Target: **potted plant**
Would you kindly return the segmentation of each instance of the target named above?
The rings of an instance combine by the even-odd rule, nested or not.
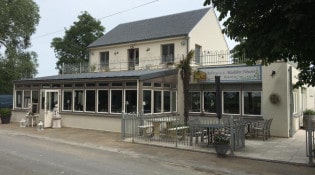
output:
[[[306,130],[308,127],[308,121],[311,120],[311,124],[313,127],[314,129],[315,127],[315,110],[311,109],[306,109],[303,113],[303,126]]]
[[[10,123],[11,113],[11,109],[9,108],[0,108],[0,112],[1,122],[2,124],[6,124]]]
[[[229,136],[222,131],[217,131],[219,132],[214,133],[214,138],[213,142],[215,149],[216,152],[219,157],[225,157],[227,152],[229,148],[230,143],[230,139]]]

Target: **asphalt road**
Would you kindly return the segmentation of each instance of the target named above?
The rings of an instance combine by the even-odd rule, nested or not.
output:
[[[158,174],[181,175],[191,174],[200,175],[209,174],[209,172],[205,172],[187,167],[156,159],[151,159],[148,157],[142,157],[141,154],[100,150],[54,142],[52,141],[17,135],[10,135],[0,134],[0,175],[55,175],[59,174],[88,175],[153,175]]]

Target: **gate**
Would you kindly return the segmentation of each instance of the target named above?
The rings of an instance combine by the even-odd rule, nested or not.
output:
[[[315,129],[314,127],[315,121],[312,120],[312,118],[308,118],[307,122],[306,133],[306,154],[309,159],[309,163],[310,165],[314,165],[315,154]]]

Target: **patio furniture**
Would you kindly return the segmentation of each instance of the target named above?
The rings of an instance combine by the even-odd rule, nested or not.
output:
[[[153,138],[158,139],[160,138],[161,128],[160,130],[161,123],[165,122],[166,124],[166,129],[171,126],[173,122],[177,121],[177,119],[175,118],[163,117],[159,117],[161,118],[155,118],[148,120],[148,121],[152,122],[153,128]]]
[[[151,128],[153,128],[153,125],[142,125],[137,127],[141,130],[140,131],[141,135],[145,137],[145,138],[149,138],[147,137],[151,136],[151,132],[147,131]]]
[[[208,136],[207,135],[207,130],[205,128],[201,127],[201,123],[200,119],[196,118],[189,120],[188,124],[190,129],[189,128],[190,132],[190,142],[192,145],[193,139],[194,137],[195,139],[195,143],[198,143],[199,141],[199,136],[200,138],[200,142],[204,142],[205,138],[206,140]]]
[[[258,122],[257,125],[252,128],[253,132],[253,136],[256,137],[262,136],[263,137],[263,141],[268,140],[269,137],[270,139],[270,129],[271,123],[273,119],[271,118],[272,119],[267,119],[263,121],[265,122]]]
[[[169,136],[174,140],[178,138],[177,135],[178,137],[178,133],[180,133],[181,137],[179,139],[183,140],[185,139],[187,134],[187,130],[189,129],[189,126],[179,126],[177,127],[170,128],[168,129],[169,133]]]

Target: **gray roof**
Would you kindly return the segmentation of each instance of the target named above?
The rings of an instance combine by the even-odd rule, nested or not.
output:
[[[177,74],[177,69],[157,69],[155,70],[143,70],[123,71],[117,72],[119,71],[107,72],[86,73],[76,74],[65,74],[50,76],[42,77],[27,79],[17,80],[13,82],[16,83],[37,82],[39,81],[41,82],[48,81],[73,81],[77,80],[98,79],[116,79],[114,78],[123,79],[136,79],[143,80],[155,78],[170,75]]]
[[[195,26],[204,16],[208,12],[210,8],[201,9],[187,12],[186,12],[165,16],[149,19],[133,22],[121,24],[117,26],[106,34],[95,41],[88,46],[90,48],[92,47],[105,46],[132,42],[149,40],[154,39],[173,37],[180,36],[187,36],[190,32]]]

